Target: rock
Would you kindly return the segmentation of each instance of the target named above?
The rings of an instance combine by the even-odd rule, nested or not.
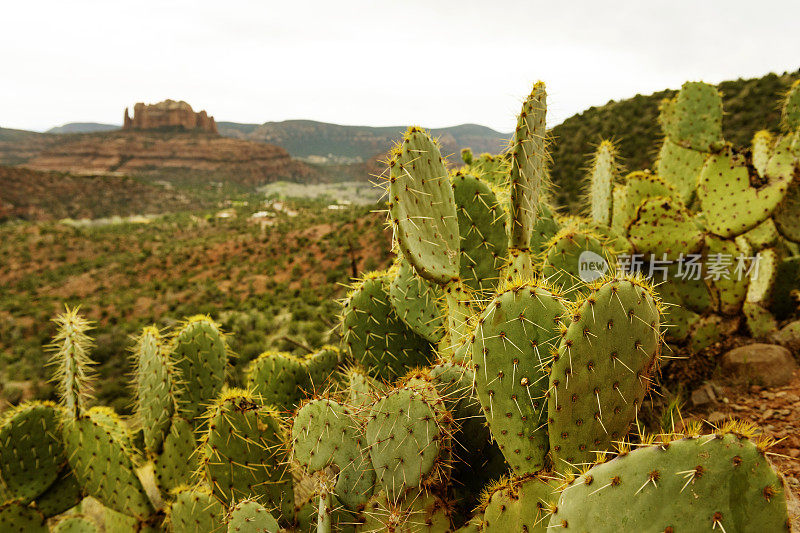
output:
[[[206,111],[194,112],[191,106],[185,101],[166,100],[155,104],[146,105],[140,102],[134,105],[134,115],[131,119],[127,108],[125,109],[123,130],[140,129],[168,129],[199,130],[211,133],[217,133],[217,128],[214,118],[209,116]]]
[[[702,406],[711,403],[715,403],[717,400],[712,384],[705,383],[692,392],[691,397],[692,404],[695,406]]]
[[[779,345],[774,345],[757,343],[739,347],[727,352],[722,359],[722,368],[728,375],[756,382],[762,385],[770,387],[781,386],[789,383],[797,366],[789,350]]]
[[[800,356],[800,320],[791,322],[778,331],[771,335],[771,340],[776,343],[788,349],[797,356]]]

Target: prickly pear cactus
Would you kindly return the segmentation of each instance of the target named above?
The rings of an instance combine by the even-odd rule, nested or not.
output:
[[[135,472],[135,466],[131,458],[132,452],[129,444],[123,436],[127,432],[121,420],[111,421],[105,412],[93,408],[77,418],[65,417],[62,428],[62,436],[67,457],[77,480],[87,494],[94,497],[107,507],[119,512],[139,519],[149,517],[154,511],[146,492]]]
[[[248,388],[266,404],[290,411],[308,394],[312,393],[308,370],[304,361],[290,353],[268,351],[263,353],[251,362],[247,371]]]
[[[431,348],[427,341],[414,333],[403,324],[391,306],[388,293],[389,277],[384,273],[367,274],[344,302],[342,322],[344,345],[352,358],[376,376],[386,379],[392,379],[403,374],[410,368],[428,363],[431,356]]]
[[[294,419],[291,433],[293,458],[306,471],[311,473],[320,471],[329,466],[335,466],[338,470],[334,491],[339,500],[349,508],[354,508],[365,503],[371,497],[375,480],[375,473],[370,462],[369,453],[360,435],[360,426],[355,413],[349,408],[331,399],[323,398],[309,401],[299,409]]]
[[[685,205],[691,205],[696,195],[697,179],[708,155],[706,152],[686,148],[675,143],[670,138],[666,137],[659,152],[654,169],[659,177],[677,193]]]
[[[199,451],[203,474],[215,497],[230,505],[243,498],[255,497],[271,508],[277,508],[288,520],[293,509],[291,476],[286,472],[286,452],[283,448],[284,432],[279,414],[270,407],[262,405],[254,396],[240,389],[230,389],[218,398],[207,413],[207,430],[203,436]]]
[[[169,526],[169,530],[173,533],[223,533],[228,530],[224,521],[226,510],[220,502],[212,496],[209,490],[200,486],[194,487],[182,486],[175,489],[172,494],[173,498],[168,508],[166,522]]]
[[[589,176],[590,217],[593,221],[604,226],[610,226],[613,212],[613,187],[619,173],[617,162],[617,150],[612,141],[603,140],[595,151]]]
[[[484,415],[495,439],[514,473],[519,474],[536,472],[544,468],[548,450],[546,396],[548,384],[548,366],[553,357],[560,319],[565,310],[563,299],[542,284],[530,283],[513,285],[500,292],[488,304],[477,320],[471,340],[471,356],[475,372],[476,387]]]
[[[369,411],[365,433],[371,460],[376,476],[376,485],[386,491],[394,499],[410,488],[416,488],[445,479],[448,471],[446,460],[450,445],[450,416],[440,398],[432,398],[428,391],[410,386],[402,386],[389,392],[375,403]]]
[[[151,326],[144,329],[138,339],[134,351],[134,366],[136,412],[143,431],[145,449],[158,454],[171,425],[171,419],[177,407],[177,399],[174,389],[174,369],[165,345],[157,328]]]
[[[480,294],[493,292],[500,280],[500,272],[507,260],[508,241],[506,231],[506,214],[493,191],[488,185],[472,175],[457,173],[452,180],[460,238],[460,276],[464,284],[470,289]]]
[[[439,342],[445,336],[444,306],[442,300],[444,296],[440,287],[417,275],[410,263],[400,255],[396,272],[390,283],[390,287],[388,292],[392,306],[396,314],[408,327],[411,331],[433,343]]]
[[[628,236],[636,251],[648,258],[652,255],[659,260],[667,260],[676,261],[683,254],[696,254],[703,248],[703,234],[694,223],[689,212],[680,202],[668,197],[656,196],[644,200],[640,205],[634,218],[628,227]]]
[[[783,103],[781,121],[782,129],[786,132],[795,132],[800,130],[800,80],[795,80],[787,92]]]
[[[10,496],[24,502],[29,502],[43,494],[58,478],[66,459],[62,442],[59,437],[59,425],[63,414],[61,409],[54,404],[37,402],[23,404],[6,412],[0,427],[0,477],[5,488],[10,492]]]
[[[0,531],[11,533],[47,533],[48,530],[44,516],[37,510],[14,501],[0,505]]]
[[[684,147],[703,152],[710,152],[722,146],[722,119],[723,111],[721,95],[714,86],[700,82],[686,82],[674,98],[662,102],[660,120],[664,133],[674,142]]]
[[[195,456],[197,441],[194,430],[194,425],[176,414],[171,421],[169,432],[164,440],[160,454],[152,456],[156,483],[163,492],[167,493],[180,486],[191,482],[196,466],[197,461]]]
[[[591,469],[570,483],[562,492],[547,530],[560,528],[577,532],[648,531],[724,531],[728,533],[742,533],[754,531],[789,531],[783,483],[770,467],[763,446],[735,433],[720,434],[693,437],[637,449]]]
[[[296,529],[297,533],[319,533],[319,504],[320,494],[315,492],[311,494],[303,501],[298,504],[295,511]],[[330,520],[330,531],[338,533],[354,533],[356,517],[344,508],[334,495],[327,495],[332,499],[329,506]]]
[[[769,130],[762,130],[755,133],[751,144],[752,164],[760,177],[765,176],[769,160],[773,152],[777,140]]]
[[[228,533],[278,533],[280,529],[277,520],[273,517],[271,513],[254,500],[243,500],[231,508],[227,521],[227,529]]]
[[[546,148],[546,85],[540,81],[534,85],[531,93],[525,101],[517,120],[517,124],[510,150],[511,158],[510,180],[511,206],[510,248],[524,251],[528,249],[536,220],[537,208],[541,191],[547,185],[549,157]]]
[[[98,533],[98,529],[95,523],[87,517],[77,514],[73,514],[61,518],[55,523],[51,529],[51,533]]]
[[[570,322],[562,326],[560,344],[551,368],[548,394],[549,438],[554,466],[559,472],[592,462],[596,451],[607,450],[626,435],[649,388],[659,354],[661,314],[653,289],[643,280],[631,277],[604,279],[592,286],[590,294],[577,302],[569,311]]]
[[[367,504],[363,512],[363,521],[356,526],[356,533],[368,533],[382,531],[390,533],[446,533],[452,530],[450,514],[450,508],[444,500],[432,493],[411,489],[398,497],[394,498],[388,497],[386,492],[382,491],[374,496]]]
[[[310,382],[310,390],[314,393],[319,393],[323,391],[329,383],[329,381],[335,374],[338,368],[340,362],[341,356],[339,348],[331,345],[325,345],[306,357],[305,362]]]
[[[482,531],[486,533],[507,533],[513,531],[524,531],[530,533],[547,533],[550,514],[554,508],[559,496],[557,489],[560,481],[546,477],[533,475],[518,478],[505,479],[498,483],[491,492],[486,495],[487,500],[485,504],[482,524]]]
[[[627,235],[627,229],[635,219],[640,205],[648,198],[659,196],[671,197],[675,194],[673,189],[661,178],[646,171],[637,171],[629,174],[623,179],[623,184],[615,186],[613,197],[612,231],[619,235]]]
[[[179,407],[185,419],[190,420],[198,419],[222,390],[225,379],[228,356],[227,342],[218,325],[207,316],[198,315],[188,319],[173,339],[171,356],[180,380]]]
[[[570,299],[576,299],[583,291],[586,283],[613,272],[615,266],[611,253],[603,246],[601,237],[590,232],[578,230],[568,226],[563,229],[552,239],[544,253],[544,259],[542,269],[542,276],[550,283],[559,288],[564,297]]]
[[[778,144],[767,166],[765,177],[768,183],[758,189],[751,184],[751,169],[742,155],[736,153],[729,147],[718,153],[709,156],[700,174],[698,184],[698,197],[705,216],[708,229],[713,233],[722,237],[735,237],[755,227],[771,215],[784,197],[795,173],[794,159],[787,146]]]
[[[403,254],[421,276],[441,285],[448,283],[459,276],[459,259],[460,239],[454,199],[448,172],[437,145],[425,131],[411,126],[396,150],[390,163],[389,194],[388,206],[396,237]]]
[[[65,512],[80,503],[84,496],[82,489],[68,465],[61,470],[58,478],[46,491],[36,498],[35,503],[36,508],[47,518],[53,517]]]

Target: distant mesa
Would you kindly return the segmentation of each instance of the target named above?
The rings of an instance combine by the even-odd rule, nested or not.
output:
[[[205,110],[196,113],[186,101],[175,101],[170,99],[154,104],[136,103],[134,107],[134,116],[130,117],[128,108],[125,109],[123,130],[172,130],[201,131],[218,134],[216,123],[213,116],[209,116]]]

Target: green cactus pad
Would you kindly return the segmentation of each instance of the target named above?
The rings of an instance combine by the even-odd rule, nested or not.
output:
[[[390,532],[395,533],[446,533],[452,531],[449,507],[445,501],[433,494],[412,489],[398,498],[391,498],[383,491],[378,494],[371,499],[362,513],[363,519],[356,527],[356,533]]]
[[[544,202],[540,202],[538,206],[538,210],[536,222],[531,236],[530,247],[531,252],[535,254],[542,252],[553,237],[560,231],[561,227],[555,218],[554,209]]]
[[[257,502],[253,500],[245,500],[240,502],[231,508],[227,521],[227,529],[228,533],[278,533],[280,529],[277,520],[273,517],[271,513],[264,508]]]
[[[23,505],[17,502],[9,502],[0,505],[0,531],[7,533],[48,533],[48,528],[44,516],[37,510]]]
[[[305,362],[310,380],[311,391],[323,391],[329,383],[330,379],[335,375],[339,365],[341,357],[339,348],[331,345],[327,345],[307,356]]]
[[[722,119],[723,111],[721,95],[714,86],[700,82],[686,82],[678,93],[673,99],[662,102],[660,120],[663,131],[672,141],[686,148],[707,152],[712,151],[720,146],[722,142]]]
[[[294,419],[291,435],[293,456],[303,469],[312,473],[334,465],[338,468],[338,473],[334,490],[340,501],[349,508],[354,508],[365,503],[371,497],[375,478],[375,473],[370,463],[368,452],[361,438],[359,424],[353,411],[331,399],[315,399],[305,404],[298,412]]]
[[[65,512],[80,503],[84,496],[82,490],[69,466],[65,466],[59,475],[58,479],[42,494],[35,501],[35,506],[47,519]]]
[[[790,185],[785,196],[773,214],[774,226],[780,233],[786,239],[796,243],[800,242],[800,177],[796,176]],[[796,136],[800,139],[800,133]]]
[[[366,439],[372,464],[376,474],[376,484],[386,490],[393,498],[403,493],[406,489],[420,487],[430,479],[435,481],[445,474],[446,467],[443,463],[449,448],[449,424],[442,400],[431,398],[427,391],[412,387],[400,387],[389,392],[377,401],[369,411],[366,427]]]
[[[398,243],[405,256],[421,276],[439,284],[445,284],[459,276],[459,234],[455,203],[447,169],[437,146],[427,133],[416,127],[410,127],[396,150],[390,164],[389,197],[388,206]]]
[[[548,394],[549,438],[555,468],[560,471],[578,465],[591,463],[597,451],[607,450],[626,435],[649,388],[651,374],[656,366],[660,347],[660,308],[653,296],[654,291],[646,282],[632,278],[603,279],[593,286],[590,294],[576,303],[570,313],[570,323],[563,331],[557,355],[552,364]]]
[[[440,301],[443,297],[443,292],[439,286],[424,279],[417,275],[410,263],[400,255],[398,268],[390,283],[389,294],[390,300],[396,314],[408,327],[411,331],[433,343],[439,342],[445,336],[445,325],[444,321],[445,311]]]
[[[483,411],[495,439],[515,474],[531,473],[541,470],[548,450],[546,402],[545,395],[548,385],[547,366],[552,359],[558,337],[558,324],[565,309],[561,298],[543,286],[530,283],[509,288],[498,294],[486,307],[479,317],[471,341],[471,356],[475,371],[476,388]]]
[[[617,162],[617,149],[611,141],[603,140],[595,151],[589,176],[590,217],[593,221],[604,226],[610,226],[613,212],[613,187],[619,173]]]
[[[766,130],[762,130],[755,133],[753,138],[751,147],[752,159],[752,163],[759,176],[765,176],[769,160],[775,147],[776,139],[770,131]]]
[[[172,494],[173,498],[168,508],[166,521],[169,525],[169,530],[173,533],[219,533],[227,531],[225,520],[226,510],[220,502],[212,496],[209,490],[201,486],[193,487],[182,486],[174,490]]]
[[[734,434],[702,436],[638,449],[595,467],[576,479],[564,489],[558,501],[557,510],[551,517],[548,531],[562,529],[578,532],[648,531],[723,531],[730,533],[789,531],[783,482],[771,469],[763,451],[750,441]]]
[[[583,291],[586,282],[595,280],[599,276],[611,274],[616,268],[610,253],[603,245],[600,237],[590,232],[577,230],[571,227],[564,227],[551,241],[544,254],[544,259],[542,269],[542,276],[550,283],[560,289],[564,297],[571,299],[577,298]],[[596,266],[597,270],[587,270],[590,264]]]
[[[388,291],[389,279],[385,273],[374,273],[366,275],[354,291],[350,293],[344,304],[342,325],[344,345],[353,359],[375,375],[384,379],[393,379],[403,374],[410,368],[428,363],[431,357],[431,348],[428,342],[408,329],[398,317],[391,306]]]
[[[470,289],[479,293],[493,292],[500,279],[500,271],[506,262],[508,240],[506,232],[506,214],[491,188],[479,179],[471,175],[458,173],[452,179],[453,192],[456,205],[460,238],[460,276],[464,284]]]
[[[51,533],[98,533],[98,529],[95,523],[87,517],[77,514],[73,514],[59,519],[53,526],[51,529]]]
[[[623,180],[624,185],[618,185],[614,188],[613,211],[611,229],[616,235],[627,235],[627,229],[636,217],[638,209],[642,202],[648,198],[658,196],[671,197],[675,195],[674,190],[658,176],[651,174],[646,171],[637,171],[629,174]]]
[[[206,481],[211,487],[214,495],[223,502],[231,504],[242,498],[256,497],[270,508],[279,508],[286,519],[292,515],[292,478],[286,471],[286,451],[283,446],[285,432],[278,413],[270,407],[261,405],[257,398],[242,390],[232,389],[222,395],[208,411],[207,430],[201,439],[200,460]]]
[[[657,174],[663,181],[674,189],[686,206],[690,205],[695,197],[698,177],[708,153],[687,148],[677,144],[667,137],[664,141],[658,155],[654,168]]]
[[[66,459],[59,433],[60,418],[63,410],[54,404],[34,402],[23,404],[6,412],[0,427],[0,476],[5,487],[13,497],[24,502],[29,502],[44,493],[57,479]]]
[[[645,199],[640,205],[634,218],[628,228],[628,236],[636,251],[649,258],[651,254],[660,260],[664,258],[675,261],[683,254],[693,254],[699,252],[703,245],[703,235],[696,227],[689,213],[680,202],[672,198],[660,196]]]
[[[708,272],[706,277],[717,304],[717,308],[720,313],[727,315],[734,315],[738,314],[744,301],[749,283],[749,277],[742,272],[740,274],[734,272],[738,258],[748,255],[745,250],[740,249],[736,242],[709,235],[705,237],[704,262],[707,268],[713,265],[721,266],[725,271],[716,273]]]
[[[151,516],[153,509],[145,490],[136,474],[129,443],[122,437],[126,430],[122,427],[113,427],[122,423],[93,408],[76,419],[68,418],[63,421],[62,433],[66,455],[76,478],[86,494],[92,496],[111,509],[138,518]]]
[[[533,476],[527,476],[520,478],[514,478],[498,485],[491,494],[485,508],[482,525],[484,533],[508,533],[514,531],[524,531],[528,533],[547,533],[550,513],[559,497],[557,490],[559,483],[552,479]]]
[[[742,235],[747,241],[754,251],[758,251],[775,245],[779,237],[777,226],[775,221],[781,217],[779,213],[781,206],[785,204],[792,194],[798,194],[794,192],[795,186],[795,182],[792,183],[784,200],[779,206],[773,216]],[[800,239],[800,231],[796,234]],[[782,228],[782,233],[787,228]],[[798,220],[797,224],[800,224],[800,220]],[[800,200],[800,194],[797,199]],[[800,202],[797,206],[800,207]],[[790,234],[793,231],[789,230]]]
[[[342,380],[346,387],[346,401],[348,405],[355,409],[360,409],[371,405],[384,390],[383,384],[373,378],[366,372],[362,369],[358,367],[351,367],[344,371]]]
[[[159,453],[164,439],[169,431],[171,420],[176,408],[177,399],[174,392],[173,367],[158,329],[152,326],[144,328],[134,349],[136,413],[142,428],[145,448],[152,453]]]
[[[768,248],[759,253],[759,259],[757,269],[752,272],[746,296],[746,301],[759,304],[766,308],[770,304],[781,259],[776,249],[772,248]]]
[[[517,125],[509,152],[511,157],[510,182],[511,207],[510,234],[510,248],[527,250],[531,240],[537,213],[537,207],[542,190],[548,182],[548,171],[549,157],[546,147],[546,93],[545,84],[540,81],[534,85],[531,93],[525,101],[517,120]]]
[[[225,338],[218,325],[208,317],[200,315],[189,318],[173,339],[171,357],[180,378],[179,391],[180,410],[186,420],[194,420],[201,416],[222,390],[228,361],[228,350]]]
[[[778,323],[774,316],[766,309],[759,304],[745,301],[742,309],[747,327],[752,337],[758,339],[765,339],[771,334],[778,330]]]
[[[766,174],[767,184],[759,188],[751,186],[751,172],[744,157],[733,152],[729,147],[719,153],[709,156],[700,174],[698,184],[698,196],[702,209],[705,213],[707,226],[710,231],[722,237],[734,237],[755,227],[771,215],[786,194],[788,187],[794,176],[794,160],[787,146],[778,144],[768,164]]]
[[[176,415],[171,422],[169,432],[164,441],[161,453],[153,457],[155,481],[162,491],[169,492],[180,485],[189,484],[192,479],[196,466],[195,452],[197,444],[193,424],[186,420]]]
[[[782,129],[786,132],[794,132],[800,130],[800,80],[795,80],[787,93],[783,103],[782,110],[781,123]]]
[[[289,353],[268,351],[263,353],[251,362],[247,370],[247,378],[248,388],[266,404],[272,405],[285,410],[293,410],[311,390],[310,378],[306,364],[303,360]]]
[[[318,533],[318,518],[319,494],[315,492],[311,494],[303,501],[296,506],[295,514],[296,528],[297,533]],[[345,509],[337,499],[335,495],[329,495],[331,499],[330,505],[331,531],[338,533],[353,533],[355,530],[356,517]]]
[[[714,314],[699,316],[691,325],[689,332],[690,346],[693,352],[699,352],[721,340],[723,338],[725,321],[724,317]]]

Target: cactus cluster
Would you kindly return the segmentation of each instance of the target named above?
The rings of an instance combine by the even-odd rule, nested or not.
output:
[[[209,316],[192,317],[169,333],[145,327],[134,346],[135,415],[126,421],[109,409],[91,405],[91,325],[72,309],[60,316],[52,350],[61,404],[29,403],[8,412],[0,423],[0,527],[5,531],[98,531],[82,499],[90,495],[105,511],[104,531],[173,532],[509,532],[659,530],[781,531],[787,526],[786,502],[780,479],[766,460],[767,445],[741,425],[727,425],[712,435],[645,435],[638,414],[660,367],[667,302],[679,305],[668,334],[707,343],[725,318],[743,311],[754,323],[790,313],[773,294],[789,288],[800,270],[800,261],[787,257],[789,233],[781,228],[797,215],[791,195],[797,166],[788,141],[759,138],[752,161],[722,141],[719,95],[705,84],[689,84],[661,110],[665,137],[656,174],[641,172],[621,177],[614,145],[601,142],[590,175],[591,218],[559,216],[549,205],[545,85],[539,81],[524,102],[508,152],[500,156],[462,154],[466,166],[450,171],[435,139],[412,126],[392,153],[387,176],[388,208],[398,260],[386,271],[365,274],[342,301],[341,342],[301,357],[269,350],[248,365],[243,388],[227,378],[230,355],[226,336]],[[753,282],[674,280],[657,289],[636,269],[618,264],[616,254],[638,250],[671,258],[689,250],[721,254],[761,249],[768,259]],[[798,126],[796,87],[784,111],[786,128]],[[735,199],[720,191],[739,190]],[[757,181],[750,167],[762,169]]]

